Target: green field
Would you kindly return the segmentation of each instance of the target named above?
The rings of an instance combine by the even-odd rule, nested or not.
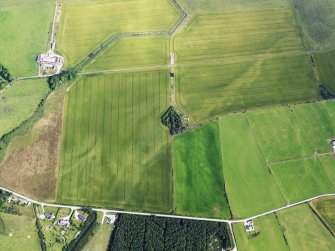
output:
[[[320,163],[324,170],[324,171],[328,177],[335,191],[335,178],[334,157],[330,155],[326,156],[323,156],[319,158],[318,159]]]
[[[151,0],[145,0],[123,1],[113,0],[107,3],[91,3],[69,4],[64,4],[62,8],[62,18],[57,39],[58,45],[58,49],[65,59],[67,65],[73,65],[91,53],[94,49],[98,47],[112,35],[117,33],[126,32],[145,32],[166,31],[170,29],[178,19],[179,14],[170,1],[164,0],[153,1]]]
[[[92,76],[82,78],[71,88],[66,100],[65,116],[63,126],[63,141],[57,197],[57,201],[64,203],[107,207],[157,211],[169,211],[172,207],[172,194],[170,151],[170,138],[167,132],[160,125],[160,114],[168,107],[168,74],[164,71]]]
[[[278,217],[286,238],[289,244],[290,250],[299,251],[315,250],[322,251],[326,251],[333,250],[335,244],[335,240],[308,206],[307,204],[302,205],[285,210],[278,213]]]
[[[227,64],[220,65],[183,67],[179,69],[177,76],[177,84],[176,95],[177,101],[181,108],[196,121],[203,121],[221,115],[219,114],[235,111],[241,111],[257,107],[275,105],[313,100],[318,97],[316,86],[312,81],[308,59],[305,55],[304,56],[290,57],[266,59],[262,58],[250,60],[246,62],[234,62]]]
[[[217,122],[214,122],[187,132],[175,138],[173,142],[174,183],[174,202],[177,213],[182,214],[212,217],[219,217],[230,218],[229,206],[225,196],[225,188],[220,150],[219,129]]]
[[[108,250],[108,248],[109,240],[110,240],[113,229],[113,225],[110,225],[104,224],[102,225],[97,227],[95,231],[94,230],[94,235],[90,237],[88,241],[82,250],[85,251],[97,251]]]
[[[276,178],[283,192],[288,203],[298,202],[321,194],[330,193],[335,193],[334,189],[331,184],[323,169],[319,163],[317,159],[309,158],[310,159],[297,160],[274,164],[271,167]],[[333,159],[333,165],[335,162]]]
[[[305,124],[300,125],[299,121],[294,112],[287,106],[285,107],[280,107],[255,111],[255,112],[248,113],[247,117],[255,134],[255,136],[260,143],[266,159],[270,161],[279,161],[313,155],[313,150],[309,143],[308,136],[306,132],[309,120],[304,120]],[[329,147],[328,142],[324,143]]]
[[[1,227],[0,238],[0,250],[12,251],[23,250],[41,250],[41,249],[34,218],[24,215],[20,215],[22,216],[8,214],[0,213],[0,223]]]
[[[37,75],[38,64],[36,62],[37,54],[45,52],[48,48],[48,34],[53,15],[53,6],[45,6],[41,7],[10,9],[11,10],[0,11],[0,32],[1,36],[0,41],[0,63],[7,67],[14,76],[33,76]]]
[[[239,218],[258,214],[276,208],[283,206],[285,202],[280,192],[275,180],[268,169],[267,164],[255,139],[244,115],[232,115],[220,118],[221,142],[224,174],[228,199],[232,212],[233,216]]]
[[[83,71],[98,71],[118,69],[126,68],[147,67],[167,65],[168,61],[168,56],[167,47],[168,45],[166,37],[144,37],[142,38],[132,38],[122,39],[118,41],[115,45],[111,46],[100,56],[99,56],[86,67],[85,67]]]
[[[335,92],[335,50],[331,50],[331,51],[316,53],[314,54],[315,62],[317,66],[318,71],[321,83],[327,87],[333,92]]]
[[[221,13],[216,15],[198,15],[194,17],[189,27],[174,39],[174,48],[177,53],[178,62],[196,62],[208,59],[217,59],[237,57],[249,57],[262,54],[264,57],[284,52],[289,55],[293,55],[304,52],[303,44],[301,40],[294,13],[291,8],[283,8],[279,9],[275,9]]]
[[[280,226],[278,221],[275,215],[270,215],[254,220],[255,231],[248,234],[245,230],[244,223],[239,223],[234,225],[234,232],[236,240],[238,250],[249,251],[269,251],[267,250],[275,251],[279,251],[290,250],[284,238],[283,233]],[[251,235],[256,233],[260,233],[255,237]]]
[[[316,212],[322,219],[323,221],[332,232],[334,236],[335,234],[335,198],[333,197],[324,197],[313,201],[310,203],[312,207]]]
[[[49,90],[48,86],[45,80],[25,80],[23,81],[16,81],[13,85],[6,89],[0,92],[0,121],[5,121],[5,123],[1,123],[0,132],[0,137],[4,134],[8,132],[20,124],[24,120],[31,116],[36,109],[39,102]]]

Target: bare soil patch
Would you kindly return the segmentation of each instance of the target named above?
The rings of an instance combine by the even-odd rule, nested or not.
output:
[[[63,104],[65,92],[65,87],[50,95],[47,101],[45,113],[42,119],[36,124],[31,132],[27,135],[19,136],[13,140],[10,144],[4,160],[0,167],[0,185],[7,188],[39,200],[50,201],[54,201],[55,199],[58,171],[58,165],[59,161],[63,112]]]

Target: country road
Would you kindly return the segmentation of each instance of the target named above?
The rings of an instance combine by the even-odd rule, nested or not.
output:
[[[324,194],[320,195],[301,201],[294,203],[275,209],[256,215],[250,217],[239,219],[229,219],[231,220],[214,218],[199,217],[195,217],[183,215],[160,214],[158,213],[150,213],[131,211],[115,210],[99,208],[92,208],[93,211],[105,213],[118,213],[138,215],[146,216],[150,216],[163,217],[181,219],[198,220],[205,221],[222,222],[230,224],[238,223],[242,223],[248,220],[252,220],[258,218],[287,209],[293,207],[300,205],[319,198],[326,197],[335,196],[335,192],[330,194]],[[45,206],[65,208],[69,208],[72,210],[83,208],[83,206],[73,205],[66,205],[50,203],[42,202],[34,200],[23,195],[17,193],[6,188],[0,187],[0,189],[9,192],[30,202],[38,205]]]

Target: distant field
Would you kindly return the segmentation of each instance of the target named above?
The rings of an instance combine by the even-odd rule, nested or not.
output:
[[[179,14],[170,1],[164,0],[147,0],[123,1],[113,0],[107,3],[94,3],[64,4],[62,11],[62,18],[57,38],[58,42],[58,49],[64,57],[68,66],[73,65],[91,53],[95,48],[99,47],[101,43],[105,42],[111,35],[122,32],[139,32],[162,31],[166,31],[174,25],[178,18]]]
[[[35,218],[23,215],[19,216],[15,215],[0,213],[0,221],[2,221],[4,227],[4,231],[0,232],[0,249],[9,251],[24,250],[41,250],[39,239],[37,232],[37,229],[35,223]]]
[[[177,76],[176,98],[179,105],[184,110],[196,121],[204,121],[228,112],[248,110],[257,107],[284,104],[318,99],[318,94],[316,86],[313,82],[308,60],[307,56],[298,56],[296,57],[290,57],[266,59],[262,58],[244,62],[232,62],[228,64],[191,67],[183,67],[179,69]]]
[[[160,124],[160,114],[168,107],[168,76],[166,71],[107,75],[81,78],[71,89],[66,100],[65,117],[63,125],[63,137],[61,161],[57,197],[57,201],[64,203],[156,211],[169,211],[172,207],[172,194],[170,151],[170,138],[167,131],[163,130]]]
[[[278,217],[286,238],[289,244],[290,250],[299,251],[314,250],[323,251],[327,251],[332,250],[335,245],[335,240],[331,234],[327,230],[308,206],[305,204],[285,210],[278,213]]]
[[[335,50],[332,50],[332,51],[317,53],[314,54],[315,61],[318,70],[321,83],[327,87],[334,93],[335,93]]]
[[[247,233],[244,228],[244,223],[234,224],[234,232],[237,244],[238,250],[249,251],[269,251],[267,250],[275,251],[279,251],[290,250],[284,238],[283,233],[280,226],[276,216],[272,214],[258,219],[254,220],[255,229],[256,230],[248,234]],[[256,233],[260,233],[256,237],[252,237],[251,235]]]
[[[335,2],[327,0],[293,0],[294,3],[306,38],[305,38],[309,45],[310,49],[319,50],[334,48],[335,34]]]
[[[304,52],[304,47],[299,32],[293,10],[290,8],[283,8],[279,9],[275,9],[221,13],[216,15],[199,15],[195,17],[186,31],[177,36],[174,40],[174,48],[177,53],[178,63],[193,62],[209,59],[219,59],[224,58],[252,56],[262,54],[274,54],[282,52],[291,53]]]
[[[166,37],[147,37],[143,38],[132,38],[122,39],[118,41],[115,45],[109,47],[103,54],[99,56],[86,67],[85,66],[84,71],[94,71],[109,70],[123,68],[132,68],[141,67],[156,66],[167,65],[169,61],[168,56],[168,51],[167,49],[168,45]]]
[[[204,126],[185,133],[175,138],[173,144],[174,182],[174,202],[177,213],[182,214],[202,216],[213,217],[219,217],[230,218],[229,206],[225,196],[225,188],[220,150],[219,128],[217,122],[213,122]]]
[[[240,218],[254,215],[274,209],[286,205],[277,185],[275,180],[268,169],[267,164],[263,155],[253,136],[251,129],[248,125],[244,115],[232,115],[220,118],[221,142],[224,174],[228,198],[229,203],[234,217]]]
[[[46,51],[48,47],[47,43],[50,24],[52,22],[54,6],[42,6],[44,7],[9,9],[11,10],[0,11],[0,24],[1,22],[0,31],[1,36],[0,39],[0,63],[6,66],[14,76],[32,76],[37,75],[38,66],[36,62],[36,58],[38,54]]]
[[[323,220],[326,224],[328,228],[332,231],[333,235],[335,235],[335,198],[333,197],[323,197],[325,198],[320,198],[311,202],[310,204],[317,213]]]
[[[334,189],[332,186],[323,169],[317,160],[313,158],[309,158],[311,159],[306,159],[275,164],[271,167],[278,182],[281,188],[284,193],[288,203],[298,202],[321,194],[330,193],[334,193]],[[335,162],[333,159],[333,165]]]
[[[33,114],[36,109],[39,102],[49,90],[46,80],[31,80],[17,81],[11,86],[0,93],[0,119],[1,123],[0,130],[0,137],[4,134],[8,132],[17,126],[23,121]]]
[[[227,1],[205,0],[176,0],[186,12],[193,14],[198,13],[212,13],[230,10],[252,9],[269,8],[273,8],[287,6],[291,3],[291,0],[243,0]]]

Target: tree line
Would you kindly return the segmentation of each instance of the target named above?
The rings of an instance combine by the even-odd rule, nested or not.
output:
[[[216,250],[221,251],[222,249],[229,250],[233,246],[230,232],[228,224],[224,223],[180,219],[142,216],[137,215],[121,214],[115,224],[115,228],[111,237],[108,250],[118,251],[129,250],[157,250],[161,251],[166,250]]]

